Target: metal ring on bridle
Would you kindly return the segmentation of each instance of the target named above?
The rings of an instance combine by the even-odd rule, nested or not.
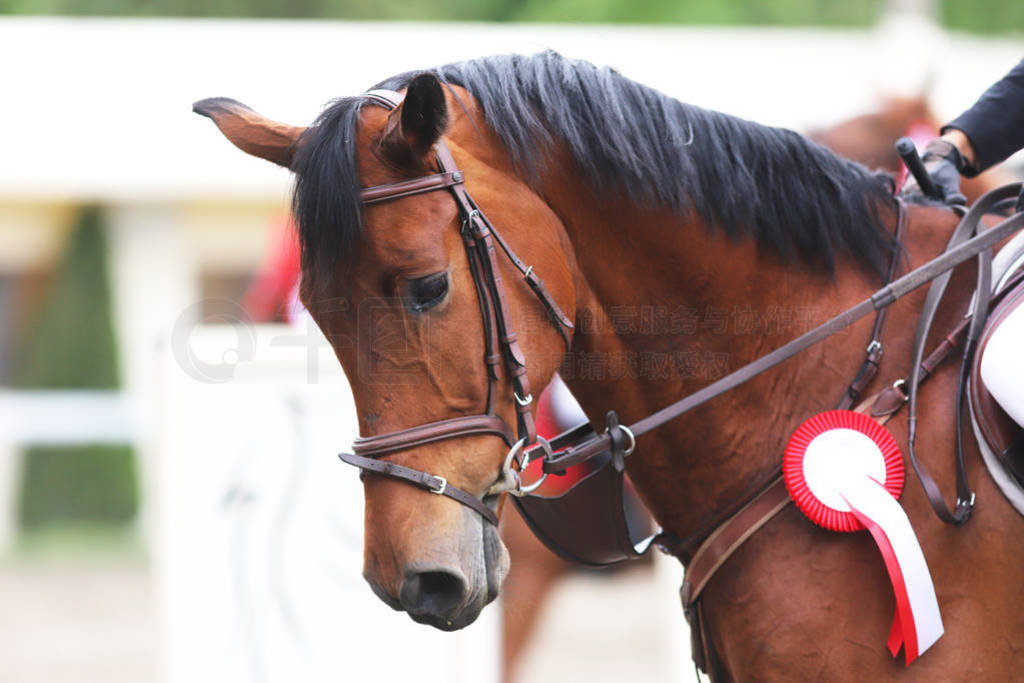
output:
[[[502,469],[501,477],[487,490],[487,495],[494,495],[507,492],[511,495],[519,497],[526,495],[534,491],[546,480],[548,473],[544,473],[538,480],[524,487],[518,472],[513,467],[514,460],[526,444],[525,436],[514,444],[506,456]],[[550,446],[544,438],[538,436],[537,441],[543,445],[545,451],[550,452]],[[531,460],[527,457],[522,463],[521,468],[526,467]]]
[[[630,455],[635,449],[636,444],[636,440],[635,436],[631,430],[626,426],[621,424],[616,427],[625,432],[629,438],[630,444],[628,448],[624,449],[623,453],[624,457]],[[605,432],[607,434],[609,429],[606,429]]]
[[[635,450],[636,444],[636,440],[635,436],[631,430],[627,426],[623,425],[619,425],[619,428],[625,432],[630,439],[630,446],[624,450],[623,454],[627,456],[631,454]]]
[[[517,403],[521,406],[527,406],[531,404],[533,400],[532,393],[527,395],[525,398],[521,398],[516,392],[512,392]]]
[[[548,473],[543,473],[541,477],[536,481],[529,485],[523,486],[520,478],[520,480],[517,489],[508,491],[510,494],[519,497],[530,494],[541,486],[548,476]]]
[[[501,474],[498,480],[487,490],[486,495],[495,495],[506,492],[510,492],[521,487],[521,483],[518,478],[518,474],[511,467],[513,460],[525,444],[527,438],[523,437],[513,445],[507,454],[501,470]]]
[[[518,486],[515,491],[510,491],[511,494],[519,497],[531,493],[539,488],[548,477],[548,473],[544,472],[535,482],[523,487],[521,478],[517,476]],[[552,453],[550,444],[547,439],[538,435],[536,438],[546,457]],[[528,451],[520,467],[520,472],[528,466],[531,461],[529,455]]]

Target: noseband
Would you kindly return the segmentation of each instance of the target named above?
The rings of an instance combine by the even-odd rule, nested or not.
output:
[[[568,347],[572,323],[559,308],[532,267],[523,264],[473,201],[464,186],[464,177],[443,140],[438,140],[434,147],[439,173],[400,182],[361,189],[361,199],[364,206],[445,189],[452,194],[459,212],[461,233],[476,291],[483,322],[488,389],[485,413],[432,422],[389,433],[355,439],[352,453],[340,453],[341,460],[362,470],[408,482],[431,492],[451,498],[477,511],[485,519],[496,526],[498,520],[493,510],[481,499],[448,483],[445,477],[402,466],[379,458],[400,451],[456,437],[490,435],[501,437],[509,449],[499,476],[484,496],[492,496],[505,492],[525,496],[542,482],[523,487],[514,464],[525,467],[526,461],[515,462],[524,448],[539,444],[546,456],[552,454],[546,440],[537,436],[531,409],[532,400],[524,356],[515,333],[510,327],[508,299],[499,268],[496,246],[502,250],[546,309],[553,323]],[[516,432],[497,413],[497,397],[503,364],[509,375],[517,418]],[[403,95],[389,90],[372,90],[363,95],[372,103],[393,111],[400,103]]]

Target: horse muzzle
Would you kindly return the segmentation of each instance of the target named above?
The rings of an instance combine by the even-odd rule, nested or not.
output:
[[[460,542],[449,536],[443,544],[418,549],[415,558],[408,558],[395,569],[390,580],[381,575],[380,564],[369,561],[363,575],[375,594],[393,609],[406,612],[414,621],[446,631],[458,630],[474,622],[484,607],[496,598],[509,567],[508,553],[497,534],[496,528],[468,510],[464,510],[466,535],[476,536],[476,544],[470,537]]]

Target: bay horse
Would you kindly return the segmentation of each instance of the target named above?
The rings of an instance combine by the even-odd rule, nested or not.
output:
[[[525,386],[542,387],[558,368],[595,426],[611,408],[628,424],[762,355],[875,291],[892,251],[897,212],[890,181],[795,134],[683,104],[606,69],[544,53],[478,59],[391,78],[376,87],[405,94],[392,110],[375,94],[337,99],[308,129],[277,123],[232,100],[218,98],[195,103],[238,148],[296,172],[295,207],[302,246],[302,298],[331,343],[353,387],[361,434],[369,440],[443,419],[479,425],[491,395],[497,420],[522,428],[531,419]],[[716,647],[708,672],[716,679],[922,679],[1005,678],[1022,667],[1024,522],[1005,501],[975,456],[966,468],[979,503],[968,525],[946,526],[933,517],[920,487],[909,483],[901,500],[929,561],[945,623],[946,636],[906,670],[884,650],[893,607],[886,573],[868,534],[835,534],[814,526],[791,505],[746,542],[709,582],[703,596],[705,635]],[[465,627],[497,596],[509,562],[489,517],[506,496],[488,495],[502,475],[509,444],[484,430],[401,449],[380,458],[382,471],[420,473],[436,486],[366,473],[364,577],[383,602],[445,631]],[[711,523],[778,467],[786,437],[806,418],[832,406],[862,362],[871,322],[864,320],[769,371],[638,439],[627,471],[660,525],[680,539],[699,539]],[[522,372],[495,372],[473,271],[479,264],[463,244],[456,186],[465,188],[520,259],[492,261],[505,284],[507,331],[514,330]],[[945,367],[923,388],[917,452],[946,492],[952,487],[954,373]],[[921,205],[907,209],[908,229],[899,250],[906,269],[941,253],[958,217],[944,207]],[[920,290],[893,303],[880,372],[869,391],[907,375],[914,320],[925,295]],[[960,268],[934,329],[951,330],[970,298],[970,267]],[[459,171],[440,175],[433,164],[443,141]],[[395,190],[427,175],[435,190],[395,197]],[[523,280],[542,272],[548,304]],[[888,426],[902,443],[906,441],[905,412]],[[368,186],[393,199],[363,206]],[[546,309],[567,312],[573,326],[561,325]]]

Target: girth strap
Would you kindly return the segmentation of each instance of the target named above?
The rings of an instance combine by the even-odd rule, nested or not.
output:
[[[364,472],[368,471],[388,477],[405,481],[437,494],[444,495],[476,511],[491,524],[498,526],[498,519],[493,510],[477,497],[448,483],[446,478],[410,468],[385,460],[380,460],[349,453],[342,453],[338,455],[342,461],[360,468]]]

